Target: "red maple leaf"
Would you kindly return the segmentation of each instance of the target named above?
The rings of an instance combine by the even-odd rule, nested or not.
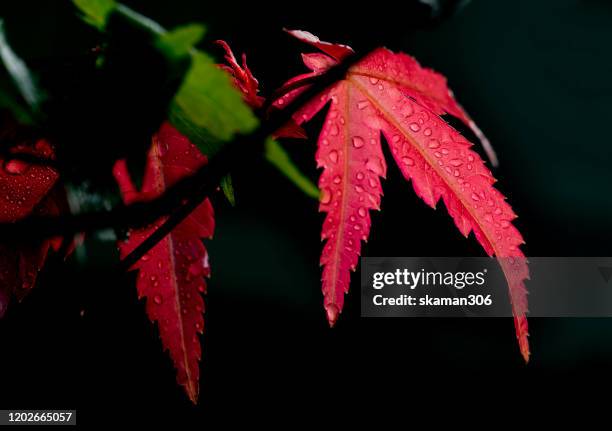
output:
[[[210,202],[206,199],[202,204],[137,262],[132,269],[138,269],[137,288],[139,298],[146,298],[146,311],[151,320],[158,323],[161,338],[164,348],[168,350],[177,370],[177,382],[184,387],[191,401],[196,403],[198,395],[199,365],[201,350],[199,336],[204,330],[204,303],[202,295],[206,290],[205,278],[210,274],[207,252],[201,238],[211,238],[214,230],[213,210]],[[142,189],[138,191],[132,183],[124,159],[114,165],[114,175],[118,183],[125,203],[150,200],[163,194],[167,187],[192,173],[207,162],[206,157],[170,124],[165,122],[153,139],[146,165]],[[127,240],[119,242],[120,256],[124,258],[150,235],[165,221],[165,216],[147,228],[130,230]]]
[[[228,64],[219,64],[219,67],[229,73],[233,78],[234,84],[243,95],[244,101],[254,108],[258,108],[262,106],[265,100],[264,98],[258,95],[259,91],[259,83],[252,73],[247,64],[246,59],[246,54],[242,54],[242,66],[238,64],[234,55],[227,42],[221,40],[215,41],[225,52],[224,58]]]
[[[523,282],[529,275],[524,256],[519,247],[524,241],[511,222],[516,216],[502,194],[492,186],[495,180],[469,142],[439,117],[447,113],[459,118],[481,136],[480,131],[455,100],[442,75],[420,66],[416,60],[408,55],[379,48],[351,67],[344,78],[323,92],[297,111],[293,117],[298,124],[304,123],[329,104],[325,122],[318,140],[317,163],[323,170],[319,183],[321,191],[320,210],[327,213],[321,236],[325,243],[321,257],[324,303],[330,325],[335,323],[343,307],[345,293],[349,290],[350,272],[356,268],[362,240],[367,240],[371,224],[369,210],[379,209],[382,192],[380,178],[386,176],[386,165],[381,146],[381,134],[385,137],[395,161],[405,178],[411,181],[416,194],[433,208],[441,198],[459,230],[465,236],[472,232],[487,254],[497,256],[507,278],[515,321],[515,326],[521,352],[527,362],[529,356],[526,289]],[[290,31],[293,36],[319,49],[323,53],[303,54],[303,61],[312,72],[292,78],[283,86],[288,91],[273,104],[281,109],[307,86],[310,78],[321,73],[353,52],[350,47],[323,42],[308,32]]]
[[[224,58],[228,64],[219,64],[219,67],[229,73],[233,80],[235,87],[242,93],[243,99],[251,108],[256,109],[261,108],[265,101],[264,97],[259,96],[259,82],[254,76],[247,64],[245,54],[242,55],[242,66],[238,64],[234,55],[228,43],[222,40],[215,41],[225,52]],[[285,137],[298,138],[306,138],[307,136],[303,130],[295,121],[291,120],[273,134],[275,138]]]
[[[22,143],[13,147],[9,150],[9,155],[5,157],[0,157],[0,223],[13,222],[29,215],[37,204],[46,196],[58,179],[58,174],[52,167],[26,162],[21,156],[33,156],[41,159],[52,158],[53,151],[49,143],[44,140],[39,140],[33,144]]]
[[[39,140],[34,143],[22,143],[9,149],[6,157],[0,157],[0,223],[11,223],[33,214],[42,216],[59,214],[62,203],[63,189],[57,188],[51,191],[58,178],[57,172],[51,167],[24,161],[23,156],[33,156],[42,160],[53,158],[53,149],[46,140]],[[53,248],[57,251],[61,245],[61,239],[53,238],[28,243],[10,244],[0,244],[0,318],[4,315],[12,295],[21,300],[34,285],[39,272],[45,263],[49,249]]]

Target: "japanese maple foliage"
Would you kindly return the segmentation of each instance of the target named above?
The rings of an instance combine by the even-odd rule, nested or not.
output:
[[[324,306],[329,322],[333,327],[342,311],[351,276],[357,265],[362,241],[367,241],[371,227],[370,211],[381,209],[382,181],[388,168],[382,149],[383,137],[398,168],[424,202],[434,208],[441,199],[460,232],[467,237],[471,231],[487,254],[498,258],[507,280],[520,350],[526,362],[529,358],[526,280],[530,275],[521,249],[523,238],[511,222],[516,216],[502,194],[493,187],[494,178],[478,154],[471,149],[471,144],[440,117],[448,113],[466,124],[480,140],[494,165],[497,160],[486,138],[454,98],[442,75],[422,67],[410,56],[379,47],[352,65],[341,79],[294,111],[292,119],[274,133],[274,137],[306,138],[302,125],[328,106],[316,153],[316,163],[322,170],[318,188],[309,185],[326,215],[321,236],[324,241],[321,257]],[[145,298],[147,316],[158,325],[161,340],[177,371],[177,379],[191,401],[197,403],[199,388],[200,335],[204,328],[204,295],[210,267],[203,239],[213,236],[215,223],[212,205],[207,198],[187,217],[137,261],[130,270],[137,271],[136,286],[139,298]],[[222,144],[236,133],[250,133],[259,122],[250,110],[284,109],[318,77],[353,53],[349,46],[324,42],[304,31],[288,31],[292,35],[320,51],[301,55],[310,72],[291,78],[267,103],[259,93],[259,84],[243,57],[240,65],[225,42],[217,42],[224,50],[227,64],[216,67],[202,52],[196,55],[193,46],[178,52],[192,53],[193,73],[188,74],[176,105],[208,121],[192,122],[205,132],[207,126],[219,126],[227,112],[242,112],[214,134],[189,135],[193,142],[212,136]],[[12,146],[0,161],[0,223],[11,223],[32,215],[54,215],[68,213],[65,193],[58,183],[58,172],[48,165],[25,162],[23,156],[53,160],[53,147],[45,140]],[[207,157],[169,122],[164,122],[152,138],[140,190],[133,184],[125,160],[117,160],[112,170],[125,205],[161,197],[169,187],[207,164]],[[0,243],[0,318],[13,295],[20,299],[31,289],[50,249],[60,250],[61,241],[56,238],[15,245]],[[170,217],[161,218],[145,228],[132,229],[117,244],[123,260]],[[162,40],[167,48],[189,36],[194,28],[183,28]],[[231,75],[240,96],[220,68]],[[212,71],[213,79],[202,86],[199,81],[209,79]],[[169,115],[178,126],[180,117]],[[283,155],[283,163],[291,162]]]
[[[370,211],[380,209],[382,190],[380,179],[385,177],[387,167],[381,147],[381,133],[388,143],[394,159],[405,178],[411,181],[416,194],[433,208],[441,198],[460,232],[465,236],[472,232],[487,254],[497,256],[507,279],[520,349],[525,361],[529,358],[526,290],[523,282],[529,275],[527,265],[519,246],[524,243],[521,235],[511,222],[516,216],[502,194],[492,186],[495,180],[478,155],[469,148],[473,145],[439,117],[446,113],[455,116],[482,136],[473,122],[455,100],[447,87],[445,78],[432,70],[421,67],[415,59],[407,55],[379,48],[351,67],[344,78],[299,109],[292,118],[299,124],[304,123],[329,104],[325,122],[318,139],[317,164],[323,170],[318,184],[321,190],[320,210],[327,213],[322,230],[322,238],[325,242],[321,257],[324,303],[330,325],[335,323],[343,307],[345,293],[349,291],[350,271],[355,270],[361,250],[361,241],[367,240],[371,228]],[[305,64],[312,72],[295,77],[284,85],[288,92],[273,103],[278,108],[282,108],[302,91],[310,78],[325,71],[353,52],[350,47],[321,41],[309,33],[301,31],[289,31],[294,36],[323,52],[302,55]]]
[[[138,270],[137,289],[140,298],[146,298],[146,310],[150,319],[158,324],[163,347],[168,350],[177,370],[177,382],[183,386],[189,398],[195,403],[198,397],[199,365],[201,350],[199,337],[204,327],[204,303],[202,295],[206,290],[205,278],[210,274],[207,252],[201,238],[211,238],[214,230],[213,208],[206,199],[195,211],[137,262],[132,269]],[[142,189],[137,191],[131,180],[125,161],[121,160],[115,164],[114,175],[118,183],[125,203],[150,200],[163,194],[167,187],[201,167],[207,160],[205,156],[170,124],[165,122],[153,138],[146,165]],[[119,242],[120,254],[122,258],[131,252],[166,219],[162,218],[147,228],[130,230],[127,240]]]
[[[58,178],[57,172],[52,168],[43,164],[35,164],[24,161],[22,156],[34,156],[43,160],[53,158],[53,149],[46,140],[39,140],[33,143],[21,143],[11,148],[8,155],[0,159],[0,223],[14,222],[32,214],[40,216],[47,215],[58,215],[66,197],[61,187],[53,188]],[[39,272],[46,260],[48,252],[51,248],[57,251],[61,245],[61,239],[54,238],[16,244],[0,244],[0,317],[3,316],[13,295],[21,300],[34,285]]]
[[[259,91],[259,83],[250,70],[247,65],[245,53],[242,56],[242,65],[239,65],[232,51],[227,43],[222,40],[215,41],[225,52],[224,58],[228,65],[220,64],[219,67],[232,75],[234,84],[241,92],[245,101],[253,108],[258,108],[262,106],[265,100],[264,98],[258,95]]]
[[[40,140],[32,144],[23,143],[11,148],[9,156],[0,159],[2,165],[0,171],[0,222],[12,222],[25,217],[31,213],[36,205],[44,198],[54,185],[58,178],[57,172],[51,167],[40,164],[31,164],[24,161],[18,156],[27,155],[43,158],[52,158],[52,149],[49,143],[44,140]]]

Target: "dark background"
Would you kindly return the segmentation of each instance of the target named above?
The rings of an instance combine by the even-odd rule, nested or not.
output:
[[[532,361],[525,366],[517,349],[512,319],[360,319],[357,273],[337,327],[329,330],[322,308],[319,264],[321,216],[314,201],[304,196],[265,162],[255,161],[246,170],[233,173],[239,206],[231,208],[220,195],[214,197],[218,226],[214,240],[208,243],[213,269],[207,300],[200,405],[193,407],[176,384],[173,367],[136,296],[133,277],[114,271],[117,253],[113,244],[91,236],[86,249],[87,266],[52,258],[31,295],[0,322],[0,408],[77,408],[80,425],[108,422],[118,413],[133,424],[158,423],[195,428],[219,420],[228,425],[238,421],[287,424],[309,420],[322,423],[361,421],[369,417],[396,420],[408,427],[417,415],[434,412],[433,420],[475,421],[491,407],[503,412],[504,422],[522,424],[521,410],[561,401],[589,402],[609,385],[612,374],[612,319],[530,319]],[[306,29],[325,39],[358,47],[375,42],[415,55],[421,63],[446,74],[457,97],[494,144],[502,165],[493,172],[518,215],[517,225],[527,241],[524,251],[531,256],[607,256],[612,242],[612,200],[610,196],[612,149],[610,128],[612,5],[605,1],[473,1],[455,11],[447,1],[440,15],[415,1],[359,3],[295,2],[274,6],[261,3],[177,1],[125,1],[130,6],[169,27],[194,20],[206,23],[209,30],[203,49],[222,55],[209,42],[222,37],[239,53],[244,51],[265,95],[302,69],[298,53],[310,50],[282,32],[282,27]],[[391,163],[381,212],[373,216],[372,234],[362,253],[367,256],[460,256],[484,254],[473,237],[463,240],[442,206],[435,212],[421,202]],[[79,21],[69,1],[3,1],[0,7],[12,45],[19,54],[34,61],[82,52],[94,44],[94,33]],[[314,151],[320,116],[307,130],[311,139],[284,143],[302,169],[315,179]],[[461,416],[445,415],[459,408]]]

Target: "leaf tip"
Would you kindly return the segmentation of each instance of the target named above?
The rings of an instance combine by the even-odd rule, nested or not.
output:
[[[189,399],[194,405],[198,405],[198,399],[199,395],[198,390],[197,383],[192,382],[188,382],[185,386],[185,390],[187,395]]]
[[[527,337],[528,336],[524,336],[520,338],[519,342],[521,354],[525,362],[525,364],[528,364],[530,359],[530,352],[529,343]]]
[[[521,346],[521,356],[522,354],[524,361],[525,359],[525,364],[529,364],[529,355],[530,357],[531,353],[529,350],[529,340],[528,342],[526,338],[520,342]]]
[[[530,357],[530,351],[528,337],[529,336],[527,324],[527,319],[525,314],[521,314],[515,318],[515,327],[517,334],[517,338],[521,354],[526,364],[528,364]]]
[[[339,312],[339,311],[338,307],[334,304],[328,304],[324,306],[326,307],[325,308],[328,322],[330,326],[330,328],[333,328],[338,318]]]

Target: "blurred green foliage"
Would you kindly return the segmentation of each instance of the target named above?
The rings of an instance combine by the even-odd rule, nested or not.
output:
[[[297,186],[302,191],[308,196],[318,200],[320,193],[318,187],[306,176],[302,173],[291,159],[289,155],[284,149],[276,140],[270,138],[266,141],[265,148],[265,155],[267,160],[274,166],[287,178]]]
[[[151,36],[152,43],[166,58],[169,63],[178,63],[189,57],[190,65],[170,107],[170,120],[206,154],[212,156],[237,133],[248,133],[257,127],[258,121],[250,109],[244,102],[239,91],[233,86],[229,76],[218,68],[211,57],[194,46],[204,37],[205,27],[199,24],[188,24],[167,32],[161,25],[123,5],[109,0],[74,0],[75,5],[81,10],[85,21],[104,31],[111,14],[117,14]]]
[[[8,74],[9,80],[0,84],[0,107],[9,109],[18,120],[28,124],[33,122],[33,117],[37,115],[40,106],[44,98],[44,94],[37,86],[34,77],[22,59],[18,57],[9,44],[4,29],[4,22],[0,17],[0,66],[4,65],[4,72]]]

